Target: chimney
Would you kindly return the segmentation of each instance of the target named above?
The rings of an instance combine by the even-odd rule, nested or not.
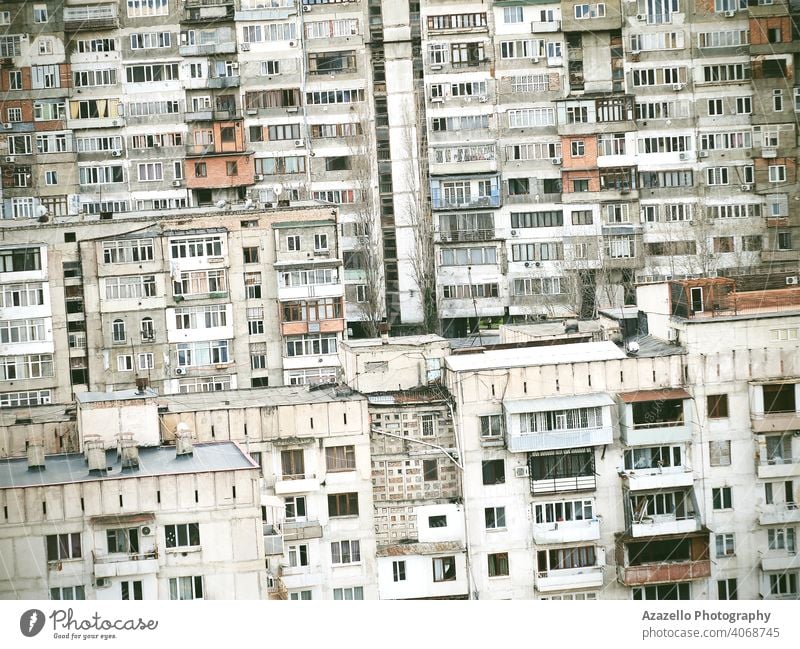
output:
[[[391,329],[391,325],[385,321],[378,324],[378,331],[380,335],[382,344],[385,345],[389,343],[389,333]]]
[[[137,377],[136,379],[137,395],[144,395],[147,388],[148,388],[149,382],[147,377]]]
[[[41,471],[45,470],[45,458],[44,447],[41,439],[28,440],[27,449],[27,463],[28,471]]]
[[[89,474],[97,476],[102,475],[106,475],[107,470],[106,455],[102,441],[96,440],[92,440],[85,443],[86,454],[88,461]]]
[[[178,424],[175,436],[176,446],[176,457],[187,456],[193,455],[193,448],[192,433],[188,424],[182,422]]]
[[[120,438],[119,455],[122,469],[129,469],[138,468],[139,464],[139,455],[137,446],[132,433],[120,433]]]

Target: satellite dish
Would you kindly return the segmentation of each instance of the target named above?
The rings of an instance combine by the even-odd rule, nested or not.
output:
[[[244,208],[247,209],[251,209],[253,206],[253,200],[249,198],[245,201],[244,206]]]
[[[46,216],[48,213],[48,208],[40,204],[37,208],[37,215],[40,217]]]
[[[283,191],[283,186],[281,183],[277,183],[272,188],[273,192],[276,197],[281,195]]]
[[[224,199],[221,199],[215,203],[215,206],[218,208],[223,208],[227,203],[228,202]]]

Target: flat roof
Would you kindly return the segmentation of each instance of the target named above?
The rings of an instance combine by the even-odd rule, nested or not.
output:
[[[624,359],[628,356],[611,341],[604,341],[537,347],[522,347],[461,354],[450,356],[445,359],[446,366],[453,371],[471,371],[485,369],[551,365],[555,364]]]
[[[582,335],[601,331],[606,327],[598,320],[589,320],[583,321],[576,320],[572,321],[577,325],[579,331],[565,332],[565,323],[562,321],[548,321],[539,323],[525,324],[518,324],[501,325],[501,331],[505,330],[523,334],[533,337],[566,337]]]
[[[88,403],[114,401],[119,401],[149,398],[155,398],[159,396],[156,390],[149,388],[141,392],[135,389],[118,390],[109,392],[84,392],[76,394],[76,400],[80,403]]]
[[[258,468],[255,464],[235,442],[225,441],[193,445],[193,454],[178,457],[174,446],[139,447],[139,468],[122,470],[115,450],[106,451],[106,466],[112,468],[103,475],[90,475],[84,455],[80,453],[46,455],[45,460],[45,470],[28,471],[27,458],[0,459],[0,489],[44,486],[78,482],[85,482],[155,476],[240,470]]]
[[[416,335],[389,337],[388,342],[384,343],[382,338],[352,339],[341,341],[342,346],[353,348],[392,346],[412,346],[438,342],[448,342],[447,339],[435,334],[425,334],[421,335]]]
[[[345,387],[337,389],[334,385],[310,390],[308,385],[301,385],[213,392],[165,395],[159,399],[159,405],[168,408],[168,412],[186,412],[200,410],[210,410],[255,407],[267,407],[287,405],[323,403],[346,401],[363,401],[367,398],[357,392]]]

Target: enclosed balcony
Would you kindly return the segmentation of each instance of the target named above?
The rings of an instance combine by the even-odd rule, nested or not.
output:
[[[181,20],[182,23],[192,24],[213,23],[227,21],[232,21],[234,17],[234,0],[186,0],[184,7],[184,13]]]
[[[581,447],[529,453],[528,462],[531,493],[537,495],[574,491],[581,491],[594,490],[596,486],[595,451],[593,447]]]
[[[683,388],[665,388],[663,389],[622,393],[618,395],[620,402],[620,428],[621,438],[624,443],[631,446],[649,444],[654,445],[667,444],[690,441],[692,437],[690,422],[691,404],[691,396]]]
[[[322,538],[322,527],[318,520],[286,520],[283,525],[283,530],[285,541],[307,540]]]
[[[265,551],[266,556],[282,555],[284,551],[284,538],[281,527],[282,526],[270,523],[263,523],[263,532]]]
[[[797,407],[800,402],[800,383],[795,380],[750,385],[751,409],[751,425],[755,433],[769,433],[800,430],[800,412]]]
[[[506,425],[506,441],[508,450],[512,452],[530,452],[611,444],[613,439],[612,406],[614,402],[606,393],[527,400],[504,401]]]
[[[709,534],[707,529],[702,529],[693,534],[642,540],[637,540],[629,536],[617,535],[615,547],[618,581],[627,586],[638,586],[655,583],[681,582],[708,578],[710,574]]]
[[[784,502],[780,503],[765,504],[757,506],[759,525],[794,524],[800,523],[800,508],[796,502]]]
[[[309,300],[285,302],[281,304],[281,335],[294,335],[310,333],[321,333],[340,332],[344,330],[343,309],[343,300],[339,298],[322,298],[315,300]]]
[[[241,0],[235,14],[235,21],[257,21],[284,20],[297,13],[297,6],[299,3],[294,0]]]
[[[702,527],[693,489],[684,487],[683,489],[661,490],[651,493],[624,491],[624,498],[626,525],[631,537],[637,538],[676,534],[690,534],[699,531]]]
[[[93,31],[115,29],[119,28],[118,8],[116,3],[82,6],[65,6],[63,10],[64,32]]]
[[[536,544],[549,544],[598,540],[600,536],[600,522],[598,518],[589,520],[546,523],[534,523],[533,536]]]
[[[432,208],[437,210],[493,208],[500,207],[501,203],[501,194],[499,186],[499,180],[497,176],[490,176],[485,178],[455,179],[431,178],[431,198]]]
[[[603,566],[605,562],[605,554],[604,549],[590,545],[537,551],[537,570],[535,584],[536,590],[543,593],[562,590],[577,589],[600,588],[603,584]]]

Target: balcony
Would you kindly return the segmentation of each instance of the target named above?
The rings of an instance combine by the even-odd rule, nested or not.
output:
[[[239,8],[235,12],[235,21],[259,21],[284,20],[296,14],[297,10],[295,0],[242,0]]]
[[[800,458],[776,458],[769,460],[765,458],[757,466],[757,474],[759,479],[785,479],[800,476]]]
[[[681,466],[682,467],[669,467],[646,469],[639,469],[625,472],[621,474],[630,491],[655,490],[671,488],[693,487],[694,477],[690,468]]]
[[[599,565],[579,568],[556,570],[537,573],[535,584],[536,589],[543,593],[561,590],[599,588],[603,586],[603,567]]]
[[[324,333],[343,332],[345,327],[343,318],[328,319],[315,321],[281,322],[281,335],[285,336],[312,333]]]
[[[613,430],[610,406],[615,404],[608,394],[601,393],[593,394],[530,400],[508,401],[503,403],[506,416],[506,439],[507,449],[512,452],[529,452],[602,445],[611,444],[613,439]],[[530,422],[533,418],[537,425],[548,426],[548,429],[534,432],[530,430]],[[587,425],[567,428],[570,423],[583,423]]]
[[[284,551],[284,538],[281,532],[280,526],[276,526],[270,523],[263,523],[263,531],[265,550],[265,556],[282,555]]]
[[[488,229],[458,230],[438,231],[436,239],[440,242],[480,242],[493,240],[497,236],[494,228]]]
[[[800,569],[800,556],[797,552],[777,551],[768,551],[761,559],[761,567],[764,572],[771,571],[778,571],[783,572]]]
[[[661,535],[686,534],[692,534],[700,531],[702,527],[699,516],[688,516],[684,518],[679,518],[674,515],[669,514],[661,515],[645,516],[636,522],[631,524],[631,536],[635,538],[641,538]]]
[[[93,555],[94,565],[94,574],[95,578],[119,577],[158,572],[159,568],[158,555],[156,549],[152,551],[134,554],[121,553],[119,554]]]
[[[561,478],[537,479],[531,477],[531,494],[538,495],[552,493],[558,493],[568,491],[581,491],[594,490],[596,487],[596,479],[593,472],[589,475],[577,476]]]
[[[304,493],[316,491],[319,489],[320,483],[319,479],[313,476],[283,476],[275,482],[275,491],[276,495],[282,495]]]
[[[322,527],[318,521],[314,520],[308,521],[285,521],[283,525],[284,535],[284,540],[289,541],[306,540],[322,538]]]
[[[689,561],[677,563],[664,563],[625,567],[617,566],[618,580],[626,586],[637,586],[654,583],[679,582],[709,578],[711,574],[710,566],[711,562],[707,559],[694,561]]]
[[[691,411],[689,407],[691,395],[682,388],[667,388],[663,389],[622,393],[618,395],[621,402],[621,413],[620,429],[622,441],[628,445],[662,445],[690,441],[692,437],[689,415]]]
[[[205,109],[187,111],[184,116],[185,121],[189,122],[198,121],[220,121],[241,119],[241,115],[239,109],[230,109],[214,110],[210,108],[203,108]]]
[[[480,196],[460,195],[458,196],[441,194],[439,190],[432,190],[431,197],[432,208],[437,210],[462,209],[496,208],[501,206],[500,192],[497,190],[492,191],[490,195],[486,196]]]
[[[571,521],[537,524],[533,525],[533,533],[535,544],[546,544],[588,541],[594,541],[600,539],[600,523],[598,519],[580,521]]]
[[[791,502],[789,503],[783,503],[759,505],[757,508],[759,519],[759,525],[765,525],[790,524],[800,523],[800,509],[796,503]]]
[[[179,48],[179,54],[182,56],[202,56],[218,54],[229,54],[237,52],[235,42],[227,41],[223,42],[206,43],[197,45],[181,45]]]
[[[532,21],[531,26],[531,32],[535,34],[540,33],[551,33],[560,31],[561,27],[561,20],[555,20],[553,21]]]
[[[789,412],[770,412],[759,414],[751,414],[751,425],[754,433],[781,433],[787,431],[796,430],[800,429],[800,414],[796,412],[793,411]]]
[[[87,6],[67,6],[63,8],[64,32],[92,31],[110,29],[115,29],[119,27],[117,4],[102,4]]]
[[[195,2],[191,3],[186,3],[184,13],[180,23],[193,24],[214,23],[234,20],[234,9],[232,0],[225,0],[214,2],[205,1],[202,3]]]
[[[439,162],[431,161],[429,165],[430,175],[436,175],[470,174],[477,173],[488,173],[497,171],[497,160],[485,158],[481,159],[459,161]]]

